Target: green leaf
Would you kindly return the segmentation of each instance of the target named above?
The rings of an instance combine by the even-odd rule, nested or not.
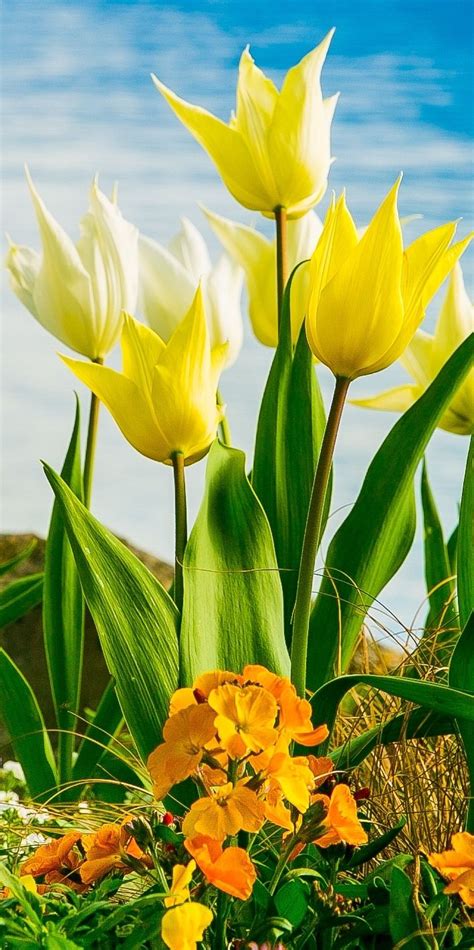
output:
[[[290,314],[290,294],[295,268],[285,289],[279,341],[267,381],[259,413],[252,476],[252,485],[266,512],[274,540],[284,597],[286,639],[290,646],[291,615],[293,610],[304,531],[314,475],[325,425],[325,411],[303,325],[294,354],[291,339]],[[328,496],[326,510],[330,506]]]
[[[118,701],[115,686],[115,681],[111,679],[104,690],[92,721],[87,728],[81,741],[73,768],[73,780],[76,781],[93,777],[97,766],[123,720],[122,710]]]
[[[425,625],[425,631],[418,648],[421,660],[444,668],[448,664],[454,643],[459,635],[459,624],[455,594],[455,579],[452,572],[441,523],[429,482],[425,460],[423,461],[421,485],[421,495],[423,511],[424,531],[425,577],[430,606]]]
[[[360,674],[340,676],[324,685],[311,696],[312,711],[315,724],[326,723],[331,733],[340,701],[351,688],[364,684],[433,710],[445,716],[464,718],[470,723],[474,723],[474,698],[466,691],[440,684],[392,675]]]
[[[0,563],[0,576],[2,576],[10,571],[21,563],[29,558],[37,545],[37,540],[33,537],[21,551],[11,558],[4,562]]]
[[[343,863],[344,870],[351,870],[367,862],[376,856],[388,846],[397,836],[406,824],[406,818],[402,817],[397,824],[386,832],[367,844],[357,848],[349,859]]]
[[[457,563],[458,567],[457,584],[461,627],[465,627],[474,608],[474,536],[473,532],[474,518],[474,437],[471,437],[462,494],[459,523]]]
[[[78,573],[67,535],[60,503],[55,500],[53,508],[45,551],[45,562],[43,604],[43,633],[50,685],[59,732],[58,741],[58,755],[59,783],[71,780],[72,758],[75,742],[76,714],[79,710],[81,685],[84,636],[84,601]],[[83,501],[83,488],[80,449],[80,406],[76,396],[76,408],[74,426],[61,474],[62,478],[79,500]]]
[[[390,897],[389,916],[390,934],[395,945],[399,943],[409,950],[427,950],[434,945],[419,933],[421,926],[413,901],[413,888],[411,880],[401,868],[395,866],[392,870],[390,886]],[[413,938],[408,941],[408,937]]]
[[[308,907],[308,900],[309,890],[306,884],[297,880],[291,880],[286,883],[279,889],[274,898],[274,902],[277,913],[288,920],[294,928],[298,927],[302,922],[305,917]]]
[[[199,673],[216,668],[240,671],[246,663],[259,663],[278,673],[288,675],[289,660],[284,641],[283,600],[273,541],[265,513],[245,474],[245,457],[243,452],[216,441],[210,449],[207,467],[205,495],[186,548],[184,560],[184,600],[180,643],[182,684],[190,684]]]
[[[437,713],[433,713],[423,708],[415,708],[411,712],[398,715],[383,724],[375,726],[356,737],[348,739],[345,743],[328,753],[336,768],[346,770],[354,768],[362,762],[376,746],[385,745],[402,739],[421,738],[432,736],[449,735],[454,732],[454,718]]]
[[[470,695],[472,704],[474,707],[474,611],[467,622],[454,650],[449,667],[448,678],[450,686],[460,690],[464,690]],[[470,788],[470,796],[468,804],[468,813],[466,821],[466,830],[474,835],[474,722],[459,718],[458,726],[463,742],[468,767]]]
[[[371,604],[402,564],[413,542],[416,519],[414,492],[414,476],[427,444],[440,418],[469,369],[474,348],[474,340],[467,338],[453,354],[434,381],[420,398],[395,424],[370,465],[360,492],[352,510],[337,532],[328,550],[325,573],[311,616],[308,662],[308,683],[315,689],[333,677],[339,651],[341,656],[341,671],[345,671],[352,657],[362,623]]]
[[[49,794],[56,789],[57,780],[53,753],[42,715],[35,696],[29,684],[21,672],[4,650],[0,648],[0,717],[4,723],[9,734],[16,758],[22,766],[31,796],[41,801],[45,800]]]
[[[118,698],[127,724],[141,756],[144,760],[161,740],[162,726],[168,714],[170,696],[178,685],[178,654],[177,631],[179,616],[175,605],[161,584],[134,555],[92,516],[63,481],[49,466],[45,466],[45,472],[61,505],[69,538],[76,562],[85,598],[94,621],[110,673],[115,678]]]
[[[35,573],[13,581],[0,592],[0,628],[6,627],[22,617],[35,607],[40,604],[43,596],[43,573]]]

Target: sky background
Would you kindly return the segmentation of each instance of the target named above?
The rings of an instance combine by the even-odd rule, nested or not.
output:
[[[461,217],[460,236],[472,227],[472,29],[471,0],[336,0],[293,3],[203,0],[199,3],[45,2],[10,0],[3,8],[3,228],[16,242],[40,247],[22,166],[27,161],[39,191],[57,220],[76,238],[94,172],[107,192],[118,179],[121,211],[146,234],[166,243],[178,229],[180,215],[188,215],[201,229],[215,255],[218,248],[197,206],[198,200],[215,211],[269,231],[270,224],[241,208],[227,193],[209,159],[172,114],[149,80],[152,71],[176,92],[227,119],[234,105],[237,62],[247,42],[257,63],[279,83],[286,70],[320,41],[333,25],[336,32],[323,73],[323,94],[341,93],[334,121],[330,189],[346,187],[349,204],[359,225],[365,224],[401,169],[405,172],[400,199],[401,215],[424,215],[407,229],[407,240],[446,220]],[[19,304],[4,279],[2,295],[3,332],[2,530],[46,533],[52,498],[38,461],[42,457],[59,469],[72,426],[74,381],[56,356],[57,344]],[[139,456],[124,440],[104,410],[101,420],[93,504],[95,515],[118,534],[164,558],[173,556],[171,471]],[[368,463],[396,417],[347,408],[337,449],[332,524],[335,528],[355,499]],[[242,356],[221,380],[236,445],[252,453],[256,415],[272,353],[251,338],[244,304],[246,335]],[[454,526],[467,448],[466,439],[437,431],[428,452],[429,471],[447,530]],[[390,627],[410,626],[423,596],[421,530],[409,559],[380,598],[399,620]],[[354,384],[353,395],[375,392],[407,379],[399,366]],[[188,469],[191,514],[198,509],[205,464]],[[472,290],[473,250],[463,257],[468,286]],[[326,400],[332,388],[329,373],[318,371]],[[441,298],[431,306],[424,328],[432,329]],[[316,211],[323,217],[329,193]],[[88,400],[80,390],[85,419]]]

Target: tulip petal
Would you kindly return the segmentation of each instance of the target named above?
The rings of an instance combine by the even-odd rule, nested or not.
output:
[[[37,318],[36,310],[33,297],[34,287],[40,267],[41,261],[40,255],[35,251],[25,246],[21,246],[10,243],[4,264],[10,273],[10,284],[15,294],[27,309]]]
[[[424,388],[411,384],[407,384],[402,386],[396,387],[373,396],[360,399],[351,399],[350,404],[358,406],[378,410],[404,412],[421,396]]]
[[[209,273],[203,278],[202,285],[205,307],[209,330],[211,347],[220,346],[226,343],[226,365],[230,366],[236,360],[241,348],[243,339],[243,329],[240,305],[240,300],[243,281],[243,269],[226,255],[222,255]]]
[[[330,127],[335,105],[333,98],[327,106],[323,102],[320,83],[321,72],[334,31],[332,29],[320,44],[287,73],[275,109],[268,140],[278,190],[282,203],[294,214],[304,213],[322,198],[326,189],[330,163]],[[301,195],[308,196],[301,202]]]
[[[83,265],[77,250],[72,241],[46,208],[27,171],[27,177],[40,232],[43,249],[43,254],[33,290],[33,303],[37,318],[47,330],[68,346],[80,353],[94,359],[102,355],[98,350],[97,341],[91,317],[94,313],[94,309],[90,277]]]
[[[244,270],[247,279],[249,314],[253,331],[258,340],[265,345],[275,347],[278,341],[278,328],[276,294],[276,278],[275,274],[276,260],[275,245],[253,228],[230,220],[202,208],[211,227],[228,253]]]
[[[404,367],[410,374],[418,386],[425,388],[431,383],[434,375],[432,369],[433,337],[423,331],[419,330],[415,334],[410,343],[400,357],[400,361]]]
[[[175,236],[168,245],[168,249],[183,266],[188,274],[190,274],[196,284],[202,276],[210,271],[211,267],[211,262],[206,244],[201,234],[192,222],[184,216],[181,220],[181,229]]]
[[[168,341],[178,325],[190,308],[195,292],[195,285],[182,262],[168,249],[151,239],[140,235],[139,244],[140,307],[148,323],[164,342]]]
[[[455,350],[467,336],[474,331],[474,309],[465,288],[460,262],[456,262],[449,281],[448,290],[442,306],[436,327],[433,342],[433,368],[436,373]]]
[[[125,437],[135,449],[147,457],[160,461],[167,457],[167,446],[160,441],[160,436],[146,400],[134,382],[123,375],[110,368],[91,363],[86,363],[61,355],[61,359],[84,384],[89,387],[108,409]]]
[[[153,82],[177,116],[194,137],[209,154],[228,189],[235,198],[246,207],[255,210],[260,210],[263,201],[265,207],[273,208],[272,197],[262,191],[262,186],[247,146],[241,134],[204,109],[189,103],[177,96],[152,74]]]
[[[144,394],[151,396],[153,373],[154,368],[165,348],[165,344],[155,332],[125,313],[121,339],[123,374],[135,383]]]
[[[401,332],[404,321],[404,308],[400,289],[401,285],[403,245],[397,206],[398,180],[381,204],[360,241],[346,259],[330,282],[323,288],[317,310],[317,342],[316,355],[329,366],[335,375],[351,379],[373,371],[372,366],[378,359],[377,370],[387,365],[384,355]]]
[[[256,65],[247,47],[241,55],[237,91],[237,110],[233,127],[241,133],[251,153],[264,190],[270,195],[277,196],[277,190],[268,148],[268,134],[278,97],[278,91],[273,83]]]

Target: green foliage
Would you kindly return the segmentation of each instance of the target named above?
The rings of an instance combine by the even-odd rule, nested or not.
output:
[[[31,539],[21,551],[16,554],[16,555],[0,564],[0,577],[12,570],[30,557],[36,547],[37,543],[36,539]]]
[[[327,554],[324,577],[311,616],[308,662],[308,683],[314,690],[332,678],[339,651],[341,658],[341,673],[346,670],[353,654],[360,628],[369,607],[403,562],[412,544],[415,528],[414,476],[435,427],[470,367],[474,348],[474,340],[468,338],[449,359],[431,385],[415,404],[397,421],[369,466],[362,488],[352,509],[333,539]]]
[[[459,623],[455,593],[455,579],[452,573],[447,546],[445,544],[441,522],[429,482],[425,460],[422,467],[421,494],[423,508],[425,571],[426,588],[429,598],[429,610],[424,627],[424,633],[420,644],[421,658],[425,658],[433,664],[443,667],[447,665],[456,639],[459,634]]]
[[[0,593],[0,629],[13,623],[41,603],[43,595],[43,572],[38,572],[15,580],[8,584]]]
[[[168,714],[169,697],[178,685],[178,646],[177,633],[179,614],[173,602],[163,587],[132,553],[95,519],[63,481],[48,465],[45,470],[60,505],[77,566],[85,598],[97,629],[108,668],[116,680],[117,695],[126,721],[140,754],[144,759],[160,741],[162,726]]]
[[[245,455],[240,451],[216,441],[209,452],[204,499],[187,545],[184,561],[184,599],[180,643],[181,685],[189,685],[198,674],[215,668],[239,670],[248,662],[260,663],[279,673],[289,674],[289,660],[284,641],[283,600],[273,542],[266,515],[245,474]]]
[[[294,269],[284,293],[279,341],[267,381],[259,413],[252,474],[252,484],[266,512],[272,531],[284,595],[286,640],[290,646],[290,622],[295,599],[299,566],[308,506],[325,424],[325,411],[303,324],[294,352],[291,339],[290,308],[291,283],[298,267]],[[330,494],[329,490],[326,509],[329,505]]]
[[[60,783],[69,781],[71,777],[76,717],[79,707],[82,676],[82,665],[84,634],[84,602],[78,574],[66,531],[59,502],[55,501],[53,508],[46,545],[43,598],[43,632],[50,684],[58,729],[58,775]],[[83,497],[83,489],[80,450],[80,408],[77,398],[74,427],[61,474],[64,481],[81,502]]]
[[[35,696],[26,679],[4,650],[0,649],[0,717],[6,725],[16,757],[22,765],[31,795],[40,801],[44,801],[55,788],[57,783],[56,770],[53,753],[42,715]]]
[[[474,537],[473,529],[474,523],[474,437],[471,437],[463,487],[460,512],[458,540],[457,546],[458,550],[457,558],[458,572],[457,584],[461,627],[465,627],[474,609]]]

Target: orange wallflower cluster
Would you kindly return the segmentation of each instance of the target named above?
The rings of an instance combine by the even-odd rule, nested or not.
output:
[[[468,906],[474,908],[474,835],[467,832],[460,832],[452,836],[452,849],[439,853],[431,853],[428,859],[430,864],[439,871],[442,876],[450,882],[443,891],[448,894],[458,894],[463,902]]]
[[[170,701],[170,716],[163,729],[163,743],[149,755],[148,765],[157,799],[162,800],[177,783],[192,776],[201,794],[191,806],[182,823],[185,846],[208,882],[223,891],[242,900],[249,898],[257,873],[246,851],[236,845],[235,837],[240,832],[257,833],[267,820],[295,838],[295,854],[311,839],[325,847],[337,843],[361,844],[368,838],[357,817],[357,806],[347,785],[336,786],[330,798],[317,792],[334,767],[329,759],[291,754],[292,743],[314,748],[327,738],[328,730],[324,724],[314,727],[311,720],[312,708],[307,700],[299,698],[294,687],[287,678],[273,674],[262,666],[247,665],[241,674],[227,671],[213,671],[198,677],[191,688],[178,689]]]

